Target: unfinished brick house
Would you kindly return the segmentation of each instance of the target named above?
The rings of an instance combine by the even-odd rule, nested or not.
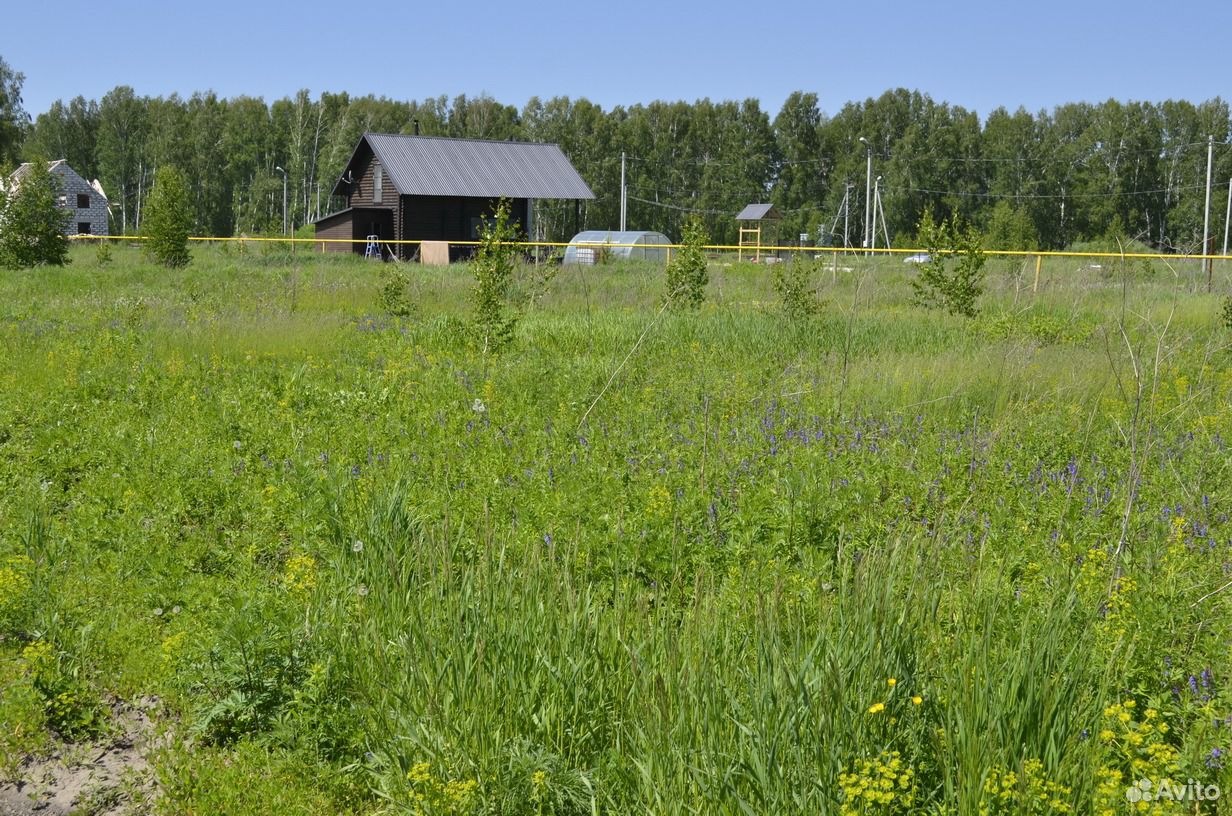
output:
[[[67,235],[109,235],[108,200],[98,181],[88,182],[67,164],[66,160],[57,160],[49,163],[48,170],[61,181],[57,202],[59,207],[70,210],[72,216],[68,219],[65,231]],[[29,163],[23,163],[10,176],[6,186],[10,191],[17,189],[32,167]]]

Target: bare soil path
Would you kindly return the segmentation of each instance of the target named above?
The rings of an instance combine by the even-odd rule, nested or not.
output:
[[[60,746],[47,756],[28,757],[20,768],[18,780],[0,783],[0,816],[131,816],[148,813],[152,781],[146,754],[153,748],[154,731],[150,713],[157,705],[157,700],[143,700],[132,704],[116,702],[112,707],[112,731],[107,737],[93,742]]]

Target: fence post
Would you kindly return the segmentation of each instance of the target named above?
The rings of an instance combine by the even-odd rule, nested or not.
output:
[[[1040,276],[1042,256],[1037,254],[1036,256],[1035,273],[1033,287],[1033,293],[1037,292]]]

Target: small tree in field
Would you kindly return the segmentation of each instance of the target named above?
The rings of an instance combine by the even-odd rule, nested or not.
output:
[[[517,227],[510,222],[510,203],[502,198],[497,207],[493,219],[484,222],[480,231],[480,243],[476,257],[470,267],[476,280],[472,293],[476,334],[481,351],[486,354],[498,352],[511,343],[517,315],[509,314],[507,301],[513,275],[515,250],[509,243],[518,239]]]
[[[1038,234],[1027,211],[1021,208],[1017,208],[1004,201],[999,201],[994,207],[988,219],[983,238],[983,247],[992,250],[1004,250],[1033,251],[1039,248]]]
[[[951,314],[972,317],[978,313],[976,302],[981,294],[985,260],[979,235],[972,227],[961,225],[956,215],[938,224],[926,210],[918,226],[919,242],[928,249],[929,260],[921,266],[919,276],[911,281],[916,302],[929,308],[943,308]]]
[[[192,260],[186,243],[192,223],[186,186],[182,175],[175,167],[164,166],[157,171],[154,186],[147,201],[143,222],[143,230],[149,238],[144,247],[146,254],[161,265],[172,268],[185,266]]]
[[[783,311],[789,320],[800,321],[816,316],[821,310],[821,305],[811,279],[815,269],[814,265],[796,255],[790,262],[775,265],[773,285],[780,298]]]
[[[48,170],[47,161],[35,159],[30,162],[29,171],[17,187],[0,194],[0,266],[12,268],[27,268],[42,264],[63,265],[69,262],[68,253],[69,242],[64,233],[70,216],[69,211],[56,205],[61,186],[58,178]]]
[[[704,225],[699,218],[691,217],[684,224],[681,246],[666,267],[666,300],[671,307],[677,309],[697,309],[703,301],[708,280],[707,263],[703,247],[708,243],[709,238]]]

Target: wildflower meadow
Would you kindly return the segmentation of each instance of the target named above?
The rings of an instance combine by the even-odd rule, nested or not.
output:
[[[517,265],[499,352],[476,341],[468,266],[391,268],[356,258],[195,246],[191,266],[164,270],[117,244],[102,263],[93,247],[74,247],[70,266],[0,274],[0,778],[19,779],[29,758],[107,737],[119,705],[147,700],[156,731],[138,812],[258,814],[1182,814],[1227,812],[1232,790],[1232,456],[1232,332],[1218,317],[1228,270],[1216,268],[1214,294],[1195,265],[1048,259],[1038,284],[1017,262],[994,260],[972,318],[924,308],[912,300],[913,268],[898,261],[826,256],[792,267],[789,304],[767,267],[711,257],[697,308],[665,309],[664,266],[633,263],[587,268]]]

